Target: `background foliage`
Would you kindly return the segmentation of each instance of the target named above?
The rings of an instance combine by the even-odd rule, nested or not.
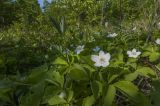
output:
[[[55,0],[49,4],[46,0],[44,2],[43,11],[36,0],[0,0],[0,80],[0,106],[81,106],[160,106],[160,82],[159,78],[160,66],[160,46],[155,43],[155,41],[160,35],[160,25],[158,24],[160,20],[160,2],[157,0]],[[109,52],[112,58],[109,67],[103,68],[96,68],[90,58],[92,54],[97,54],[92,49],[97,46],[102,50]],[[132,48],[136,48],[142,52],[142,55],[137,59],[128,58],[126,52],[127,50],[131,50]],[[84,51],[79,55],[75,55],[75,48],[79,45],[85,45]],[[106,38],[109,33],[116,33],[119,35],[115,38]],[[106,27],[106,21],[108,24]]]

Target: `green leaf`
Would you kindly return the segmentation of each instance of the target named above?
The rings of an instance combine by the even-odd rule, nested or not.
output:
[[[93,66],[93,61],[91,60],[91,56],[90,55],[86,56],[82,56],[81,54],[80,59],[80,60],[85,62],[87,64],[91,66]]]
[[[151,68],[147,67],[140,67],[136,70],[136,74],[137,73],[146,77],[156,77],[156,74]]]
[[[99,98],[100,94],[101,96],[102,90],[102,83],[98,81],[96,81],[94,80],[91,84],[92,90],[94,97],[95,98]]]
[[[120,81],[115,83],[114,82],[114,86],[119,90],[131,100],[136,104],[142,106],[150,106],[150,104],[148,100],[145,96],[146,95],[143,95],[140,91],[139,93],[139,89],[136,87],[138,86],[136,86],[132,83],[128,81]]]
[[[4,62],[0,57],[0,65],[3,65],[4,63]]]
[[[0,91],[3,89],[8,89],[9,87],[9,89],[14,86],[14,85],[13,81],[9,80],[7,80],[3,79],[5,80],[0,80]]]
[[[108,82],[109,84],[117,78],[120,76],[116,74],[114,75],[113,75],[109,78]]]
[[[76,80],[88,80],[87,74],[83,67],[82,66],[78,64],[74,64],[71,68],[69,73],[69,77],[70,75],[71,79]]]
[[[128,62],[130,63],[134,63],[138,60],[135,58],[130,57],[129,59],[128,57]]]
[[[68,65],[68,63],[64,60],[62,58],[58,57],[54,62],[53,64],[60,65]]]
[[[116,94],[116,90],[114,86],[113,85],[109,85],[107,93],[104,98],[104,102],[103,106],[111,106],[114,100]]]
[[[45,83],[43,82],[41,83],[39,83],[31,87],[30,93],[29,91],[27,94],[28,95],[23,96],[21,100],[20,106],[39,106],[43,96],[45,85]]]
[[[59,104],[61,105],[57,105],[60,106],[70,106],[70,104]]]
[[[90,66],[86,64],[82,64],[83,67],[87,69],[91,72],[95,72],[96,70]]]
[[[60,85],[62,88],[64,83],[64,79],[63,75],[60,75],[60,73],[55,71],[53,71],[52,74],[52,81],[54,82],[58,82],[56,83],[60,84]]]
[[[152,62],[157,60],[160,56],[160,54],[157,52],[152,52],[150,56],[149,55],[149,60]]]
[[[156,66],[159,68],[160,68],[160,63]]]
[[[66,104],[67,103],[65,99],[64,101],[64,99],[59,97],[59,95],[58,97],[57,95],[53,97],[48,100],[49,105],[53,105]]]
[[[8,95],[10,91],[11,91],[13,86],[14,86],[13,82],[8,80],[1,80],[0,83],[0,99],[7,102],[10,102],[10,97]]]
[[[69,90],[67,93],[67,101],[70,102],[72,100],[74,93],[73,91]]]
[[[136,72],[135,72],[125,75],[125,80],[130,81],[132,81],[136,79],[138,75],[138,73]]]
[[[117,80],[119,80],[117,79],[124,75],[129,73],[128,68],[112,67],[111,66],[108,70],[108,75],[107,73],[108,79],[107,77],[108,83],[108,84],[113,83]]]
[[[137,64],[136,61],[134,62],[127,62],[127,65],[135,69],[137,68]]]
[[[142,56],[145,57],[149,56],[149,60],[152,62],[157,60],[160,56],[160,53],[156,51],[159,49],[155,47],[151,47],[153,46],[151,45],[147,47],[145,47],[145,52],[143,52]]]
[[[58,86],[54,86],[50,85],[51,86],[46,86],[45,89],[43,97],[43,99],[42,103],[47,103],[50,98],[56,95],[61,93],[62,92],[62,88],[61,90]]]
[[[160,80],[156,80],[152,82],[152,84],[154,88],[152,92],[151,93],[151,99],[153,103],[153,106],[159,106],[160,102],[160,98],[159,100],[160,96]]]
[[[34,83],[32,84],[39,83],[41,81],[45,80],[47,77],[47,69],[48,69],[46,65],[43,65],[43,66],[33,69],[31,74],[29,75],[27,81],[30,83]]]
[[[117,67],[122,64],[124,64],[123,59],[123,53],[121,51],[120,53],[116,53],[116,57],[114,57],[113,62],[112,60],[110,66],[114,66],[113,67],[117,66]]]
[[[93,94],[92,96],[89,96],[83,99],[83,101],[82,106],[93,106],[93,105],[95,101]]]

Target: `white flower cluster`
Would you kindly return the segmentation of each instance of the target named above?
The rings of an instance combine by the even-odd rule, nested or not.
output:
[[[96,63],[94,65],[97,67],[102,67],[100,66],[104,67],[107,67],[109,65],[109,61],[111,57],[110,53],[104,53],[104,51],[100,51],[98,55],[91,55],[91,60]],[[127,51],[128,57],[137,58],[141,53],[141,52],[136,50],[136,49],[131,50],[133,51]]]
[[[99,50],[101,51],[99,53],[98,55],[91,55],[91,60],[94,62],[96,63],[94,65],[97,67],[106,67],[110,64],[109,63],[111,57],[110,53],[105,53],[105,52],[99,49],[101,48],[97,46],[94,48],[93,47],[93,51],[98,52]],[[135,58],[136,58],[142,53],[134,48],[130,51],[129,49],[127,52],[128,57]],[[78,46],[75,51],[77,53],[75,54],[80,54],[84,49],[84,45],[80,46]],[[156,43],[156,44],[160,45],[160,38],[159,38],[155,41]],[[109,35],[111,38],[111,36],[114,37],[118,35],[115,33]]]

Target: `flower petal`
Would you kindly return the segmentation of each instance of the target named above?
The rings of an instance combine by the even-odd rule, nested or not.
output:
[[[160,38],[158,38],[155,42],[160,45]]]
[[[108,53],[107,52],[104,56],[106,57],[104,57],[106,61],[109,61],[111,57],[112,56]]]
[[[105,54],[104,51],[100,51],[99,54],[99,56],[103,56]]]
[[[141,53],[142,52],[137,52],[138,57]]]
[[[133,49],[132,52],[136,52],[136,49]]]
[[[105,62],[104,62],[100,65],[103,67],[107,67],[109,64],[109,62],[107,61]]]
[[[131,55],[132,52],[131,51],[127,51],[127,54],[130,55]]]
[[[97,62],[99,61],[99,56],[97,55],[91,55],[91,57],[92,61]]]
[[[97,67],[100,67],[101,66],[100,62],[96,62],[94,65]]]

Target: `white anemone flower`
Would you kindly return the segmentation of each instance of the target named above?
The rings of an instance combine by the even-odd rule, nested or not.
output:
[[[137,58],[141,53],[142,52],[135,50],[137,49],[132,49],[132,51],[127,51],[128,57],[130,57]]]
[[[65,92],[61,92],[58,96],[58,97],[63,99],[64,98],[66,97],[66,93]]]
[[[94,48],[93,49],[94,52],[97,52],[101,49],[99,48],[101,47],[97,46]]]
[[[109,61],[111,57],[109,53],[104,53],[102,50],[101,52],[100,50],[99,55],[92,55],[91,58],[93,62],[94,60],[95,64],[93,64],[97,67],[102,67],[100,66],[104,67],[107,67],[109,65]]]
[[[67,49],[63,51],[63,54],[69,54],[71,52],[69,51],[71,50]]]
[[[105,22],[105,27],[108,27],[108,22]]]
[[[160,29],[160,22],[158,23],[157,24],[158,29]]]
[[[135,31],[137,28],[135,27],[131,30]]]
[[[110,34],[106,37],[112,38],[117,36],[119,34],[113,33],[111,34]]]
[[[47,59],[50,57],[46,54],[45,57]]]
[[[84,45],[81,46],[81,45],[77,47],[75,51],[77,53],[75,54],[80,54],[84,49]]]
[[[160,44],[160,38],[159,38],[155,41],[159,46]]]

